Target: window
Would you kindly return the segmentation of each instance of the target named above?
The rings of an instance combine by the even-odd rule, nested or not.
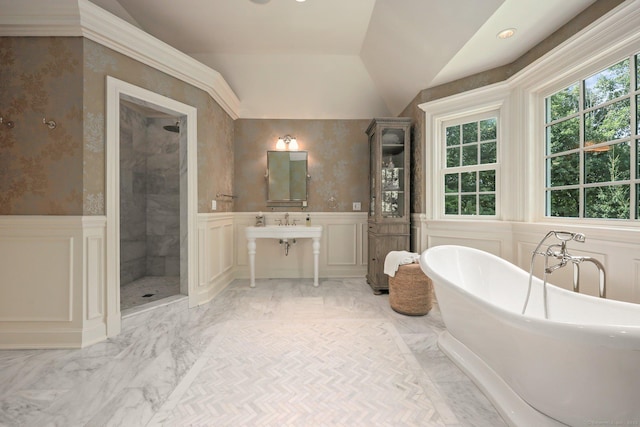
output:
[[[621,61],[545,98],[545,174],[546,216],[599,219],[637,219],[639,214],[638,203],[640,192],[640,157],[639,119],[640,83],[637,77],[640,60],[640,54]],[[632,90],[632,81],[636,82]]]
[[[478,120],[459,124],[445,124],[443,147],[445,162],[443,169],[443,181],[444,212],[445,216],[478,216],[496,216],[496,199],[498,132],[498,121],[496,115]]]

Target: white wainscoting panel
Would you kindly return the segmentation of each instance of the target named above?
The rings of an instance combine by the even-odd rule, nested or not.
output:
[[[198,214],[198,252],[197,257],[199,277],[197,281],[197,288],[189,291],[195,292],[198,305],[204,304],[212,299],[234,279],[233,257],[235,245],[233,233],[234,227],[234,213],[213,213],[209,214]]]
[[[510,259],[512,250],[511,241],[511,225],[508,223],[493,221],[489,222],[471,221],[422,221],[422,230],[416,230],[417,235],[421,236],[422,244],[427,246],[415,251],[421,252],[428,247],[447,244],[468,246],[495,254],[504,258]],[[421,228],[416,226],[417,229]]]
[[[368,226],[367,219],[365,219],[364,222],[360,223],[359,232],[359,241],[361,241],[361,252],[360,263],[367,269],[368,261]],[[366,269],[365,273],[366,276]]]
[[[85,264],[87,268],[85,272],[86,280],[86,304],[87,320],[91,320],[98,319],[104,316],[105,292],[105,257],[104,253],[105,245],[104,234],[92,235],[86,236],[86,243]]]
[[[358,230],[358,224],[353,223],[351,224],[328,224],[325,229],[327,246],[327,266],[343,266],[347,265],[354,266],[358,264],[357,252]]]
[[[105,231],[106,221],[105,217],[57,216],[0,216],[0,310],[0,348],[54,348],[83,347],[106,339],[105,250]]]
[[[34,236],[17,233],[8,235],[3,232],[0,236],[0,294],[0,321],[7,322],[29,321],[34,322],[68,322],[72,320],[74,246],[82,243],[76,241],[75,236]]]

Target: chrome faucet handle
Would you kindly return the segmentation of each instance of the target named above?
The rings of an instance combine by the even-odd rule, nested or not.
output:
[[[278,224],[276,225],[281,225],[279,226],[283,225],[282,223],[282,219],[276,219],[276,220]]]
[[[293,219],[292,221],[292,225],[294,225],[294,226],[298,224],[296,224],[298,220],[299,219]]]

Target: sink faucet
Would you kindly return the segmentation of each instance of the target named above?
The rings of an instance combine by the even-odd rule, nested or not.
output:
[[[288,226],[290,225],[289,220],[289,213],[285,213],[285,223],[284,225]]]

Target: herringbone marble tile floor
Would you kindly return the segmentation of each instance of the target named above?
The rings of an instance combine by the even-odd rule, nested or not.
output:
[[[437,348],[437,334],[444,328],[436,305],[428,316],[411,317],[398,314],[389,308],[388,295],[374,295],[363,279],[322,280],[319,288],[312,287],[311,280],[274,279],[257,281],[257,288],[249,288],[247,280],[236,280],[209,304],[188,310],[185,299],[125,318],[122,333],[114,339],[80,350],[0,351],[0,426],[426,426],[505,426],[503,421],[483,395]]]

